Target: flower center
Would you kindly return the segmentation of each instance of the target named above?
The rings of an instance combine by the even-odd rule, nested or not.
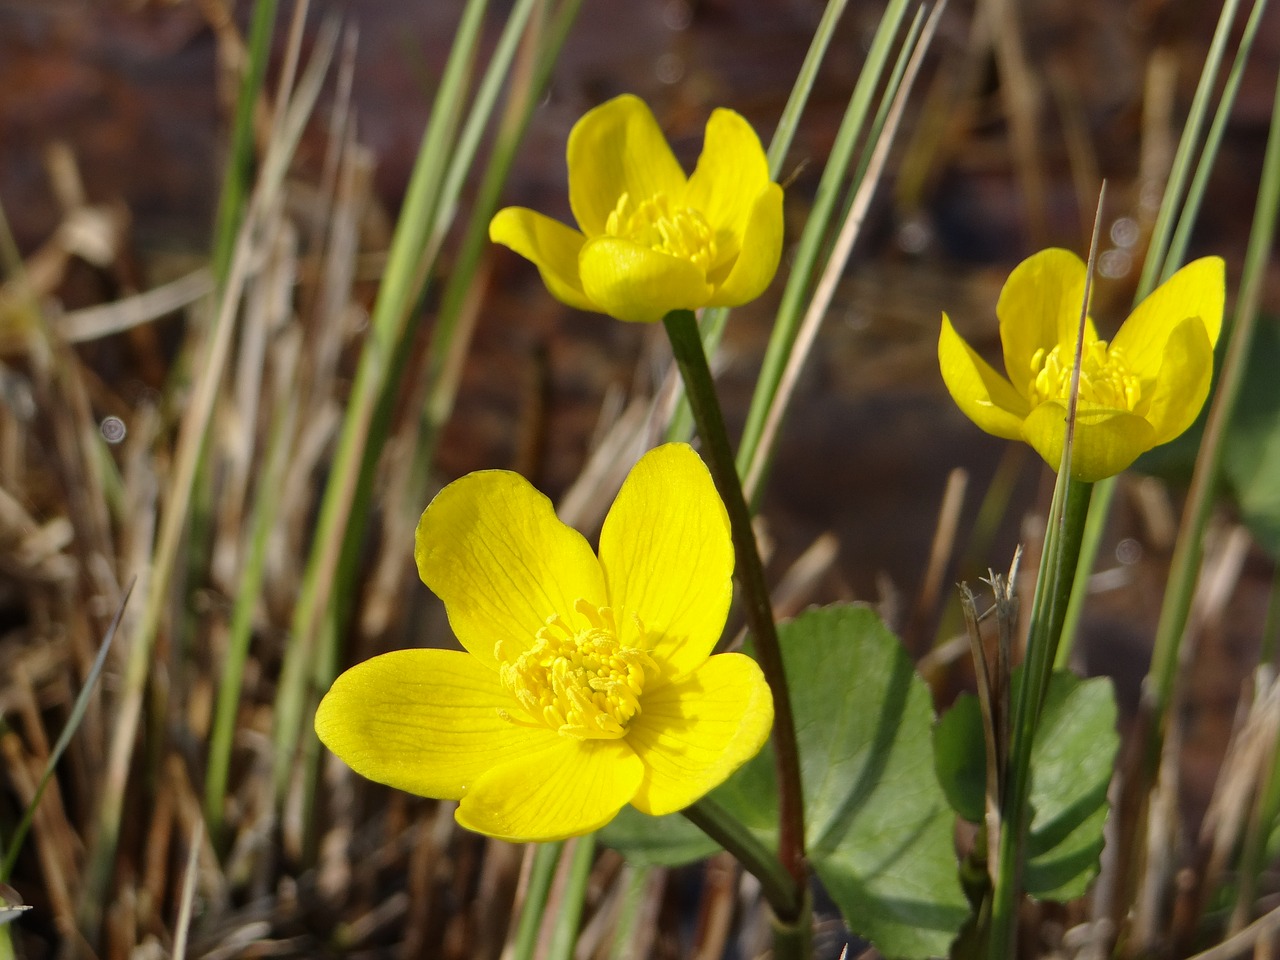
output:
[[[637,204],[633,201],[629,193],[623,193],[607,220],[605,228],[606,235],[628,239],[638,244],[691,262],[708,272],[717,261],[717,248],[714,232],[700,211],[692,208],[674,206],[667,194],[660,192]]]
[[[552,615],[538,632],[533,648],[511,658],[500,641],[496,650],[501,682],[515,697],[537,726],[539,720],[564,735],[578,739],[616,739],[625,735],[627,722],[641,710],[639,700],[648,673],[657,674],[657,665],[642,649],[623,646],[618,640],[613,611],[609,608],[596,608],[579,599],[573,608],[587,621],[587,628],[575,631],[558,615]],[[503,718],[523,725],[523,721],[502,710]]]
[[[1080,403],[1111,409],[1133,411],[1141,399],[1142,387],[1140,379],[1130,372],[1120,352],[1107,349],[1107,341],[1093,340],[1085,343],[1082,353],[1079,386]],[[1064,351],[1062,344],[1047,352],[1042,348],[1036,351],[1031,360],[1033,379],[1031,388],[1033,405],[1050,400],[1068,401],[1070,395],[1074,350]]]

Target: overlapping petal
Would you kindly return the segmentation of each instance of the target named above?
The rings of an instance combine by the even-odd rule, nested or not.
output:
[[[577,309],[591,311],[596,307],[583,290],[579,267],[579,257],[586,238],[582,234],[544,215],[525,208],[511,207],[499,211],[490,223],[489,234],[492,241],[503,244],[531,261],[537,266],[544,283],[555,298]]]
[[[494,650],[497,642],[512,644],[515,651],[528,649],[550,615],[569,616],[577,599],[599,606],[605,601],[605,587],[600,565],[585,538],[559,520],[550,501],[519,474],[506,471],[482,471],[465,476],[444,488],[424,511],[416,533],[415,556],[422,581],[444,601],[450,624],[463,647],[486,664],[496,665]]]
[[[1027,399],[1020,394],[966,343],[955,330],[949,318],[944,312],[938,348],[942,376],[950,393],[962,412],[988,433],[1007,439],[1020,439],[1023,421],[1031,409]]]
[[[766,154],[755,131],[742,116],[733,111],[721,108],[713,111],[706,127],[704,146],[685,193],[685,204],[702,212],[722,244],[732,237],[733,254],[741,248],[755,201],[771,185]],[[781,216],[781,199],[779,187],[778,212]]]
[[[1086,270],[1084,263],[1071,251],[1053,248],[1040,252],[1023,261],[1012,271],[1003,288],[996,307],[1006,371],[1015,391],[1024,396],[1029,395],[1032,376],[1032,358],[1038,350],[1048,351],[1060,343],[1074,347],[1084,293]]]
[[[591,110],[581,118],[571,131],[567,148],[570,206],[581,230],[589,238],[604,234],[607,220],[624,192],[636,201],[661,193],[678,196],[685,191],[686,177],[648,106],[637,96],[626,94],[614,98]]]
[[[1093,482],[1117,474],[1128,467],[1141,453],[1153,446],[1153,432],[1149,423],[1142,417],[1130,412],[1081,408],[1077,412],[1071,468],[1072,476],[1087,482]],[[1022,425],[1023,439],[1035,449],[1046,462],[1057,469],[1061,462],[1066,435],[1067,407],[1059,401],[1046,401],[1033,409]]]
[[[720,282],[705,305],[714,307],[739,305],[749,302],[762,294],[776,274],[781,255],[783,240],[783,196],[781,187],[776,184],[768,184],[751,206],[740,244],[740,250],[723,280],[713,275],[712,279]]]
[[[639,616],[647,636],[651,654],[669,677],[683,675],[705,661],[722,632],[732,597],[733,550],[728,517],[706,466],[688,444],[671,443],[648,452],[633,468],[608,514],[600,537],[600,561],[624,642],[634,642],[636,627],[630,616]]]
[[[361,775],[417,795],[443,799],[459,799],[482,774],[496,766],[545,749],[563,739],[549,729],[517,726],[501,718],[499,710],[513,706],[510,695],[500,686],[496,672],[471,655],[458,651],[412,649],[390,652],[359,664],[339,676],[321,703],[315,718],[315,728],[322,742]]]
[[[645,764],[646,776],[631,803],[646,814],[661,815],[682,809],[724,781],[730,774],[759,751],[770,733],[774,708],[768,686],[756,662],[741,654],[723,654],[710,658],[690,674],[645,696],[643,712],[632,721],[627,739]]]
[[[493,768],[477,780],[460,802],[454,818],[464,827],[504,840],[549,842],[590,832],[610,821],[635,794],[645,775],[644,765],[626,740],[597,740],[579,741],[558,736],[557,743],[531,750],[527,755]]]
[[[620,320],[632,322],[656,322],[672,309],[695,309],[705,305],[714,290],[707,282],[705,272],[692,262],[643,246],[626,239],[611,237],[598,237],[587,242],[582,251],[580,265],[583,288],[596,309]]]
[[[1190,316],[1174,326],[1164,341],[1161,366],[1144,417],[1152,425],[1153,445],[1163,444],[1182,434],[1196,419],[1208,395],[1213,375],[1213,345],[1203,324],[1198,316]]]
[[[1139,375],[1153,377],[1159,375],[1163,365],[1165,342],[1179,321],[1189,318],[1198,318],[1211,347],[1216,345],[1222,322],[1225,294],[1225,263],[1220,257],[1207,257],[1193,261],[1180,269],[1139,304],[1112,340],[1112,349],[1121,351],[1130,367]]]

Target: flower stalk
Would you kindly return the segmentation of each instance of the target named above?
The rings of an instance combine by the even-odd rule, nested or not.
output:
[[[990,923],[990,959],[999,960],[1015,957],[1018,908],[1020,900],[1026,839],[1032,814],[1029,805],[1033,743],[1063,627],[1080,554],[1093,484],[1073,479],[1065,469],[1059,473],[1037,579],[1024,666],[1023,681],[1013,707],[1010,765],[1005,777],[1001,808],[1001,824]]]
[[[732,538],[737,554],[736,575],[742,587],[744,606],[759,662],[772,693],[775,713],[773,732],[779,794],[779,857],[798,894],[789,904],[797,911],[789,916],[779,914],[779,921],[797,921],[805,880],[803,800],[795,728],[773,613],[751,520],[694,314],[688,310],[672,310],[663,319],[704,448],[707,463],[729,516]]]

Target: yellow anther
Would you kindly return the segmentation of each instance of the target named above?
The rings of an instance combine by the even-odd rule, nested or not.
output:
[[[629,193],[623,193],[606,221],[605,234],[631,240],[641,245],[691,262],[708,271],[717,263],[718,253],[715,234],[700,211],[687,207],[675,207],[665,193],[660,192],[638,203],[634,203]]]
[[[617,738],[625,735],[627,722],[640,711],[640,699],[646,676],[657,673],[656,663],[642,649],[623,646],[618,639],[614,615],[610,608],[597,608],[579,599],[573,607],[586,626],[576,631],[559,615],[550,616],[537,634],[532,649],[511,657],[509,646],[499,643],[494,651],[500,662],[499,677],[533,721],[515,719],[502,710],[503,718],[522,725],[537,725],[538,719],[564,735],[578,739]],[[638,634],[643,637],[643,629],[637,620]]]
[[[1082,351],[1079,382],[1079,398],[1082,404],[1116,410],[1134,411],[1142,397],[1141,380],[1132,374],[1119,351],[1108,350],[1106,341],[1094,340],[1086,343]],[[1075,352],[1064,350],[1061,344],[1046,352],[1042,347],[1034,353],[1031,360],[1032,381],[1030,398],[1034,404],[1049,400],[1069,400]]]

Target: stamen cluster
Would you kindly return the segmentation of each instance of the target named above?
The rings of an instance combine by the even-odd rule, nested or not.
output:
[[[689,207],[675,207],[666,193],[660,192],[638,203],[634,202],[629,193],[624,192],[606,221],[605,233],[610,236],[616,236],[693,263],[706,271],[715,265],[717,258],[717,246],[714,233],[701,212]]]
[[[500,680],[536,722],[541,721],[563,735],[578,739],[616,739],[625,735],[627,722],[640,711],[640,698],[648,673],[657,673],[657,665],[643,649],[625,646],[618,640],[613,611],[608,607],[596,608],[579,599],[574,610],[587,620],[587,628],[576,631],[559,615],[549,617],[531,649],[511,658],[504,643],[497,646]],[[522,721],[504,712],[504,718],[518,724]]]
[[[1130,372],[1119,350],[1108,350],[1107,341],[1093,340],[1085,343],[1082,350],[1078,397],[1082,403],[1114,410],[1135,411],[1142,394],[1140,379]],[[1047,351],[1043,348],[1037,349],[1031,359],[1033,403],[1049,400],[1069,400],[1074,359],[1071,350],[1064,355],[1064,346],[1060,343]]]

